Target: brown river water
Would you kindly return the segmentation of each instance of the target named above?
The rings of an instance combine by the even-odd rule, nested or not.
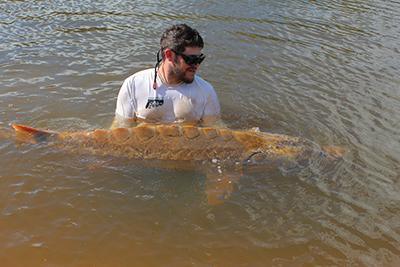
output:
[[[46,0],[29,1],[1,0],[0,5],[0,119],[0,149],[0,266],[377,266],[400,266],[400,2],[379,0],[319,1],[130,1],[126,0],[76,1]],[[87,130],[109,127],[113,118],[117,94],[124,78],[137,71],[154,65],[160,35],[164,28],[178,22],[185,22],[198,29],[204,38],[206,59],[199,74],[214,85],[221,103],[223,121],[232,129],[258,127],[263,131],[299,136],[322,145],[338,145],[348,150],[343,159],[328,166],[316,163],[300,172],[289,172],[285,168],[245,173],[235,183],[236,191],[221,205],[210,205],[205,198],[206,178],[202,171],[168,169],[119,158],[71,153],[42,145],[22,145],[6,134],[12,122],[56,130]]]

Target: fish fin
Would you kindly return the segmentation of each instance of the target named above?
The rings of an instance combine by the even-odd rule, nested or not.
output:
[[[328,146],[323,146],[322,149],[328,156],[334,160],[340,159],[344,157],[344,156],[347,152],[346,148],[340,146],[330,145],[326,145]]]
[[[17,139],[25,141],[29,141],[35,143],[49,141],[49,138],[56,136],[57,134],[56,132],[48,131],[34,128],[18,124],[12,124],[11,126],[13,127],[16,132]]]
[[[236,187],[239,180],[242,175],[241,171],[237,172],[230,172],[223,171],[219,172],[207,172],[206,177],[207,175],[206,186],[206,192],[207,202],[210,206],[214,206],[223,204],[227,200],[229,199],[231,195],[235,190]]]

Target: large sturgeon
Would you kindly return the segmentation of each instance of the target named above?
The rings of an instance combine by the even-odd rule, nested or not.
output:
[[[237,169],[244,165],[268,167],[288,163],[298,166],[304,166],[314,157],[324,157],[332,159],[336,159],[341,156],[342,151],[333,147],[322,149],[317,145],[305,139],[279,134],[274,134],[252,130],[233,130],[225,128],[202,127],[178,125],[144,124],[130,128],[100,129],[91,131],[69,132],[57,132],[33,128],[23,125],[13,124],[18,139],[28,140],[36,143],[45,141],[67,149],[77,150],[81,153],[87,153],[99,155],[108,155],[133,159],[172,161],[177,161],[189,163],[198,162],[208,162],[217,163],[226,170],[225,175],[218,169],[219,173],[206,170],[207,176],[214,177],[213,180],[218,181],[207,193],[209,203],[217,204],[221,202],[221,194],[225,197],[231,193],[233,189],[231,182],[239,177]]]
[[[92,131],[74,132],[57,132],[33,128],[22,125],[14,124],[12,125],[20,139],[28,138],[35,142],[49,141],[65,147],[78,147],[82,151],[95,154],[109,155],[137,159],[151,159],[185,161],[217,161],[237,163],[243,163],[268,164],[275,161],[283,160],[304,161],[314,152],[318,151],[323,153],[323,150],[310,141],[301,138],[263,132],[256,130],[233,130],[225,128],[200,127],[192,126],[145,124],[130,128],[98,129]],[[337,156],[332,150],[325,155]]]

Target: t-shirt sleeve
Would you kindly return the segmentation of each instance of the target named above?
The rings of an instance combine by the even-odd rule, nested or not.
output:
[[[134,89],[135,91],[133,79],[126,79],[121,87],[118,95],[116,109],[115,114],[123,118],[135,118],[136,108],[134,96]]]
[[[209,92],[205,106],[203,117],[210,116],[219,116],[220,114],[220,106],[219,101],[217,95],[215,91],[211,85],[209,85]]]

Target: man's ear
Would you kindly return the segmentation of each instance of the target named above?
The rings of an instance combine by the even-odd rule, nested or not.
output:
[[[175,56],[173,52],[170,48],[167,48],[164,52],[164,60],[165,60],[173,62],[174,60],[174,56]]]

